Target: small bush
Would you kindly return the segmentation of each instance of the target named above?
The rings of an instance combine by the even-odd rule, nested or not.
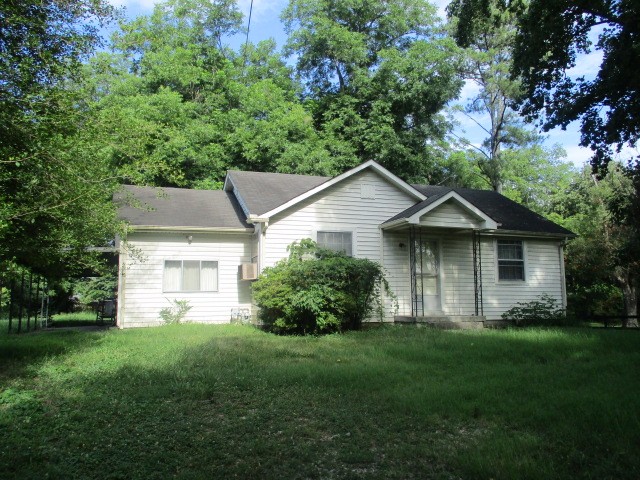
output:
[[[556,299],[546,294],[542,294],[535,300],[528,302],[521,302],[517,303],[501,315],[503,319],[512,321],[517,326],[531,326],[535,325],[540,326],[561,325],[565,325],[569,323],[565,310],[559,305]]]
[[[192,307],[187,300],[179,300],[175,299],[171,300],[167,299],[171,304],[172,302],[172,307],[168,307],[164,308],[160,311],[159,315],[165,324],[180,324],[184,319],[186,315]]]
[[[260,277],[253,285],[254,298],[259,308],[259,319],[274,332],[296,334],[321,334],[360,328],[364,319],[375,313],[382,314],[381,291],[382,287],[392,298],[381,266],[369,260],[349,257],[344,254],[320,248],[311,240],[305,239],[289,245],[290,258],[279,261],[274,267],[265,269]]]

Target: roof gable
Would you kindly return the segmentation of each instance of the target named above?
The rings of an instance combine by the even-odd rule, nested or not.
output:
[[[455,228],[496,228],[497,226],[493,220],[474,207],[453,197],[448,198],[442,198],[440,202],[434,203],[428,206],[422,214],[419,212],[412,216],[411,223],[415,222],[419,225],[424,226]]]
[[[234,193],[247,218],[251,216],[259,217],[283,204],[328,181],[331,177],[273,173],[238,171],[228,171],[223,190]]]
[[[445,186],[414,185],[415,188],[427,196],[427,199],[411,207],[386,221],[382,227],[389,228],[417,215],[426,213],[448,199],[451,192],[455,193],[456,197],[465,201],[477,209],[483,216],[491,219],[496,225],[495,229],[505,231],[524,232],[560,236],[575,236],[572,232],[562,227],[521,205],[494,191],[444,187]]]
[[[264,220],[285,210],[367,169],[371,169],[387,181],[419,201],[426,199],[425,195],[374,161],[370,160],[335,177],[311,177],[300,175],[274,174],[243,172],[229,172],[225,185],[225,189],[234,191],[239,197],[240,203],[248,206],[245,210],[250,221]],[[244,181],[251,176],[255,182],[249,191],[249,182]],[[237,185],[239,178],[241,185]],[[271,187],[273,191],[266,191]]]
[[[432,196],[408,209],[396,216],[388,220],[385,225],[389,226],[403,221],[410,224],[417,225],[422,224],[421,219],[437,210],[446,203],[453,204],[460,210],[464,212],[469,216],[476,219],[481,228],[494,229],[498,228],[498,224],[494,220],[475,205],[468,201],[452,189],[438,189]]]

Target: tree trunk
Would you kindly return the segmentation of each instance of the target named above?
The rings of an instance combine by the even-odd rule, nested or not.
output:
[[[638,313],[638,290],[636,285],[632,281],[628,281],[622,282],[622,287],[625,310],[625,315],[633,318],[626,318],[622,320],[622,328],[631,327],[639,327],[637,315]]]

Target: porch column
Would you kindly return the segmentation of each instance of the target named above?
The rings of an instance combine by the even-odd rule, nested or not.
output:
[[[472,234],[473,267],[474,271],[474,289],[475,311],[475,316],[483,315],[483,300],[482,277],[482,263],[481,240],[480,232],[476,229],[472,229]]]

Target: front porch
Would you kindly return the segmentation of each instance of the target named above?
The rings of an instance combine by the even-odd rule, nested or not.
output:
[[[395,323],[408,323],[427,324],[443,328],[483,328],[485,320],[483,293],[483,263],[490,267],[490,262],[483,261],[483,245],[487,247],[486,235],[497,227],[495,222],[454,192],[450,191],[443,195],[437,195],[384,223],[381,227],[386,237],[387,266],[402,262],[403,268],[396,268],[392,273],[399,299],[399,307],[395,319]]]

